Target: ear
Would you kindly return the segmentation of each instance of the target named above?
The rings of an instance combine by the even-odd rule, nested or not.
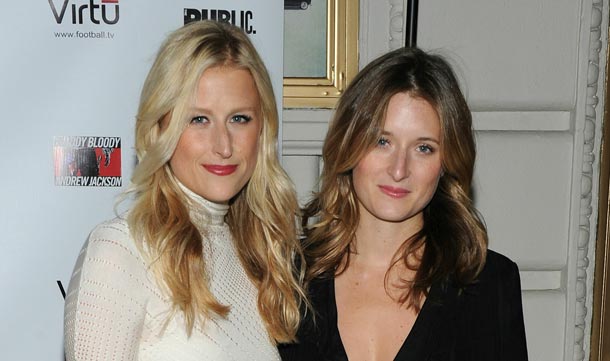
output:
[[[160,131],[165,131],[169,125],[169,121],[170,121],[172,115],[172,111],[170,111],[161,118],[158,122],[158,126]]]

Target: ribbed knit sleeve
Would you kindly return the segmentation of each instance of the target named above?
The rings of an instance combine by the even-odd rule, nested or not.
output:
[[[179,311],[172,312],[172,299],[160,289],[149,264],[136,247],[125,220],[120,218],[100,224],[92,231],[77,260],[66,297],[64,323],[64,337],[66,360],[71,361],[109,360],[166,361],[264,361],[279,360],[279,355],[266,330],[257,308],[257,289],[248,277],[237,255],[228,226],[222,222],[222,215],[218,215],[215,224],[207,224],[204,242],[206,271],[210,280],[210,289],[220,303],[230,306],[229,314],[225,317],[217,316],[195,325],[192,334],[188,335],[183,314]]]
[[[143,330],[146,310],[146,301],[152,291],[146,275],[145,265],[130,239],[128,229],[124,221],[116,219],[98,226],[93,230],[78,257],[66,296],[65,309],[65,352],[67,361],[104,360],[137,360],[139,341]]]

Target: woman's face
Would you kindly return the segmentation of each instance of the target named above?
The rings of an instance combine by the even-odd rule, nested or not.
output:
[[[441,131],[439,118],[434,108],[425,100],[411,96],[407,93],[398,93],[390,98],[388,106],[382,135],[375,147],[361,159],[353,171],[353,183],[358,202],[362,222],[367,220],[411,224],[421,227],[422,211],[430,201],[436,190],[442,172],[440,146]]]
[[[198,85],[195,101],[191,109],[190,123],[182,133],[175,151],[170,160],[170,165],[174,174],[186,187],[208,200],[219,203],[226,203],[242,189],[251,177],[256,165],[262,122],[260,99],[252,76],[248,70],[227,66],[218,66],[205,70]]]

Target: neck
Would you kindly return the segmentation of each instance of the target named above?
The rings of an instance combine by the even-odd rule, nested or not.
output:
[[[188,206],[191,219],[197,225],[223,225],[225,216],[228,212],[229,208],[228,204],[215,203],[204,198],[194,192],[177,180],[180,187],[187,197]]]
[[[357,228],[352,250],[360,262],[374,266],[387,268],[390,264],[397,251],[404,242],[418,232],[421,228],[423,224],[423,220],[421,216],[401,222],[389,222],[381,220],[361,211],[361,218]]]

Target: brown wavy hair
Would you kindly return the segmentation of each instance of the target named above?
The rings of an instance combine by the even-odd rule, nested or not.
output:
[[[178,184],[169,166],[169,162],[182,132],[189,123],[188,112],[193,103],[198,82],[205,70],[217,66],[228,66],[248,70],[253,77],[261,101],[262,127],[256,166],[248,183],[231,201],[226,220],[231,230],[239,257],[249,277],[258,289],[258,309],[272,340],[279,342],[293,341],[300,321],[299,309],[306,299],[302,288],[303,268],[294,262],[302,257],[295,221],[299,211],[293,184],[279,164],[277,151],[278,117],[275,99],[267,70],[251,42],[239,28],[219,22],[204,21],[191,23],[171,33],[162,45],[143,86],[136,124],[136,149],[139,162],[132,177],[132,185],[129,191],[135,198],[127,219],[136,243],[149,261],[158,283],[165,289],[173,303],[174,312],[183,312],[189,335],[197,322],[203,322],[216,314],[222,316],[227,314],[229,307],[218,302],[210,290],[203,254],[202,236],[189,217],[188,200]]]
[[[323,168],[320,180],[320,189],[304,210],[303,224],[306,234],[307,282],[319,277],[331,277],[341,274],[349,266],[350,252],[359,220],[358,202],[353,186],[352,171],[361,159],[375,146],[383,130],[385,115],[390,98],[397,93],[406,93],[425,100],[435,109],[440,119],[441,133],[440,147],[443,173],[434,196],[423,212],[423,228],[400,245],[386,274],[386,288],[390,269],[400,264],[416,272],[413,280],[402,279],[401,284],[404,290],[398,301],[418,310],[421,299],[433,283],[452,279],[463,285],[471,283],[481,270],[485,262],[488,239],[484,223],[473,205],[470,192],[476,153],[471,114],[451,67],[441,56],[430,54],[415,48],[402,48],[383,55],[366,66],[355,78],[340,99],[323,145]]]

